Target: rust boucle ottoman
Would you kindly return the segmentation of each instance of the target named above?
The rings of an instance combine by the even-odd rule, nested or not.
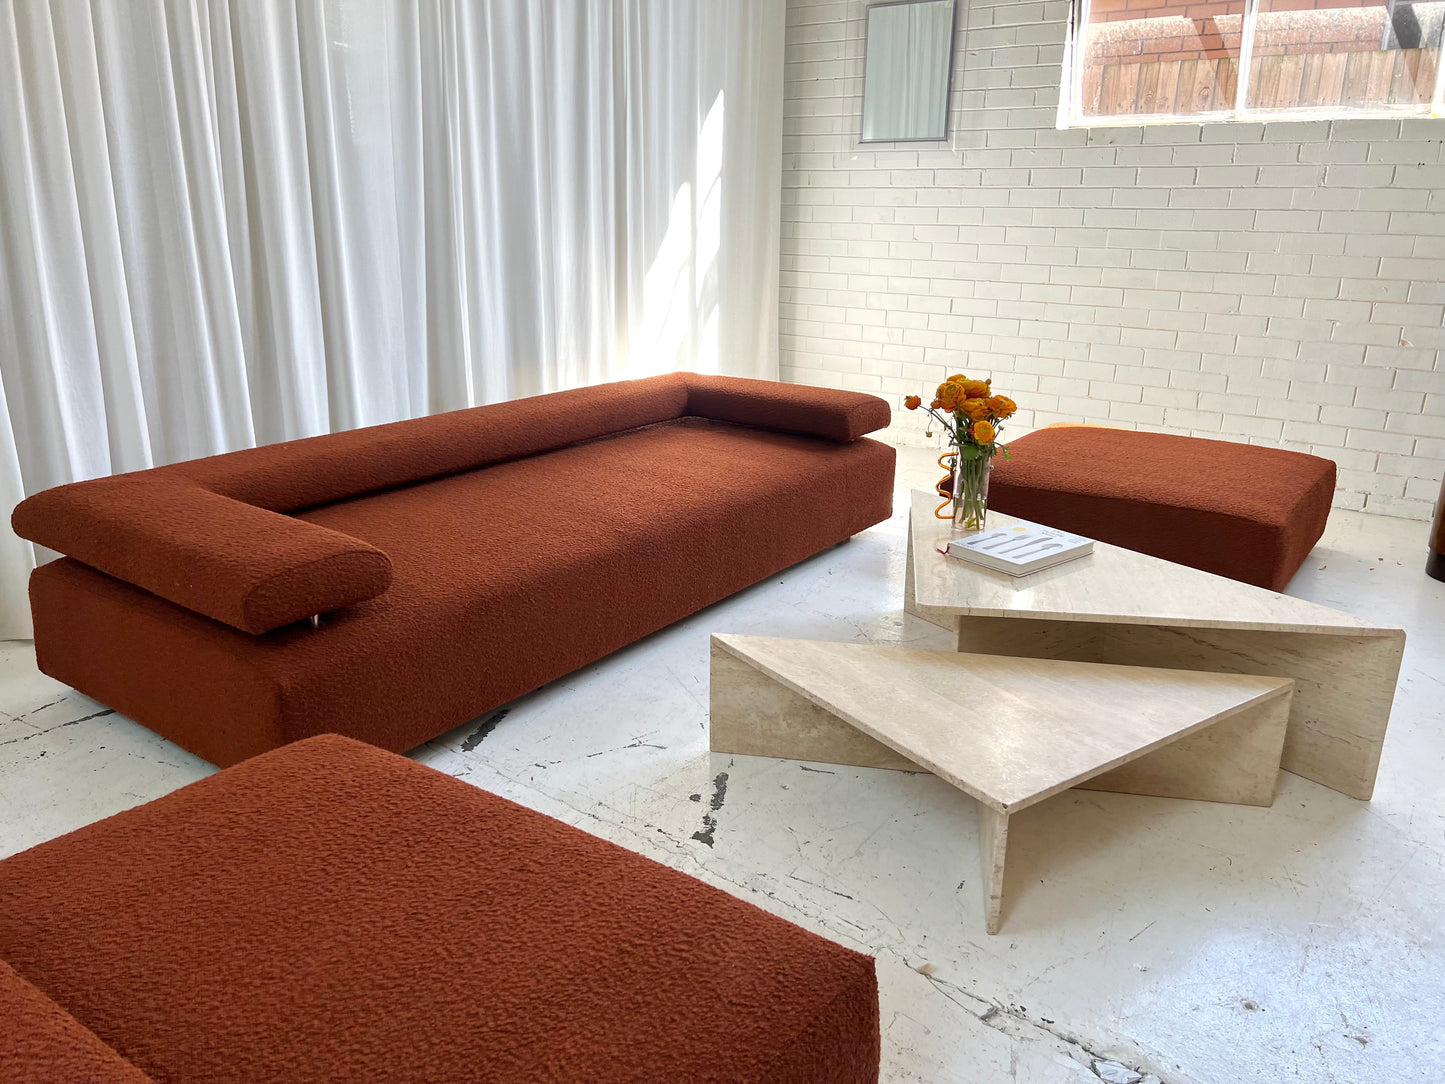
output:
[[[1009,443],[1010,459],[997,458],[990,482],[989,507],[1009,515],[1035,521],[1278,592],[1283,590],[1324,531],[1335,487],[1335,464],[1328,459],[1280,449],[1174,435],[1077,425],[1047,427]]]
[[[115,1079],[224,1082],[371,1081],[877,1081],[880,1023],[873,961],[671,869],[398,756],[344,738],[322,735],[267,753],[179,791],[0,862],[0,959],[59,1008],[43,1025],[84,1044],[93,1035],[117,1054]],[[75,1058],[105,1059],[93,1045]],[[16,1056],[43,1047],[37,1038]]]
[[[0,960],[0,1080],[12,1084],[76,1084],[84,1082],[111,1084],[145,1084],[148,1078],[113,1051],[45,995]]]

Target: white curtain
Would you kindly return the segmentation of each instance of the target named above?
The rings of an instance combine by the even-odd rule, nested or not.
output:
[[[56,484],[249,446],[602,381],[686,368],[774,378],[782,108],[782,0],[0,0],[0,512],[0,638],[29,635],[24,580],[38,555],[8,530],[8,511],[22,496]]]

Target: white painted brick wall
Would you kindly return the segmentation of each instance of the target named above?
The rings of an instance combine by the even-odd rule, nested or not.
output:
[[[1337,505],[1410,518],[1429,517],[1445,464],[1445,120],[1423,118],[1055,129],[1068,0],[961,0],[949,144],[858,145],[862,0],[788,0],[782,244],[781,366],[784,380],[878,392],[899,406],[890,437],[923,444],[921,420],[900,408],[903,395],[928,392],[949,372],[985,373],[1022,405],[1013,434],[1056,421],[1089,421],[1290,447],[1329,457],[1341,467]]]

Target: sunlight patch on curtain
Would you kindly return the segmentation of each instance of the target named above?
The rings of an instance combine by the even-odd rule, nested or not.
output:
[[[0,512],[29,494],[68,481],[547,391],[681,368],[775,378],[784,14],[776,0],[492,0],[488,1],[335,0],[291,6],[220,0],[99,4],[30,0],[0,10]],[[33,553],[0,527],[0,637],[28,635],[23,598]]]

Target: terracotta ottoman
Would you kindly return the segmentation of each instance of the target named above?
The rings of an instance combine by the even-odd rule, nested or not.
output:
[[[1335,487],[1335,464],[1328,459],[1286,450],[1182,436],[1078,425],[1048,427],[1010,442],[1011,459],[997,458],[990,482],[989,506],[1001,512],[1081,534],[1109,543],[1276,591],[1284,589],[1324,531]]]
[[[877,1081],[879,1066],[879,1017],[874,962],[676,871],[398,756],[344,738],[323,735],[264,754],[184,789],[0,862],[0,1012],[25,1028],[0,1027],[0,1075],[19,1080],[84,1079],[230,1082],[363,1081]]]

